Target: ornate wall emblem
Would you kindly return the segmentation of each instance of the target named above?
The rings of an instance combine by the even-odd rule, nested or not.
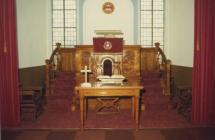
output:
[[[102,11],[103,9],[104,13],[109,14],[111,14],[114,10],[115,9],[113,3],[109,2],[105,2],[102,7]]]
[[[110,41],[106,41],[103,46],[104,49],[106,50],[110,50],[112,47],[112,45]]]

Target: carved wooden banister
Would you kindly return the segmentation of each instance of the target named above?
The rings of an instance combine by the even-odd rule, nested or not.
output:
[[[167,60],[165,55],[163,51],[160,47],[160,43],[156,42],[155,45],[155,46],[162,58],[162,63],[166,63]]]
[[[171,61],[168,59],[166,57],[163,51],[160,47],[160,43],[156,42],[158,43],[155,43],[155,46],[158,52],[158,54],[161,60],[160,68],[163,80],[163,91],[164,95],[170,95],[170,78],[171,74],[170,76],[171,72]]]
[[[46,66],[46,82],[45,80],[46,86],[46,96],[50,95],[50,81],[53,77],[54,79],[54,72],[59,69],[59,59],[60,59],[58,55],[59,55],[59,51],[60,49],[61,43],[56,43],[56,47],[57,46],[52,53],[50,58],[45,60]],[[57,57],[57,62],[55,62],[55,57]]]

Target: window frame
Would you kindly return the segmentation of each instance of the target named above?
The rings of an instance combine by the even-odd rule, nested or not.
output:
[[[158,36],[162,38],[162,42],[158,42],[160,43],[160,47],[163,49],[164,49],[165,33],[165,9],[164,11],[165,7],[165,0],[162,0],[163,5],[161,10],[154,9],[154,5],[152,4],[157,0],[151,0],[151,9],[149,10],[143,9],[142,7],[144,0],[140,0],[140,44],[144,47],[154,47],[154,43],[159,41],[155,41],[155,36],[156,32],[153,30],[157,29],[161,29],[163,30],[161,34],[162,34],[162,36]],[[144,27],[143,24],[142,20],[143,16],[142,17],[142,12],[145,12],[146,11],[150,12],[151,18],[151,27]],[[155,12],[160,12],[158,11],[162,11],[162,17],[163,15],[162,22],[163,27],[162,25],[162,27],[158,27],[154,26],[154,18]],[[151,39],[150,43],[151,41],[150,45],[146,44],[144,44],[144,39],[142,38],[144,38],[142,30],[144,29],[151,29],[151,36],[150,41]]]
[[[78,31],[77,22],[77,0],[73,0],[75,4],[71,6],[75,8],[66,8],[65,4],[67,0],[51,0],[51,24],[52,40],[51,44],[52,46],[52,50],[56,47],[56,43],[62,43],[60,44],[64,47],[71,47],[77,44],[77,29]],[[55,19],[54,18],[54,11],[62,11],[63,15],[62,20],[63,26],[54,26]],[[67,24],[72,24],[73,21],[74,25],[75,26],[66,26],[66,15],[68,11],[73,11],[71,12],[76,13],[72,15],[76,17],[75,18],[71,18],[71,22]],[[53,34],[55,34],[54,29],[62,29],[62,33],[64,33],[59,37],[62,37],[62,42],[58,41],[59,40],[56,41],[55,37],[58,38]],[[60,8],[54,9],[54,1],[61,1],[63,4],[62,8]],[[67,31],[68,29],[72,29],[74,31],[71,31],[72,35],[67,35]],[[72,39],[67,39],[70,38]],[[69,42],[71,43],[66,43]]]

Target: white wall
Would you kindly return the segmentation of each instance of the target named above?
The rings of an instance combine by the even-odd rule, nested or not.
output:
[[[85,0],[84,6],[83,21],[83,43],[86,44],[92,44],[92,38],[96,36],[97,35],[93,32],[96,30],[121,30],[125,34],[121,36],[125,39],[125,44],[134,44],[134,38],[133,31],[134,33],[133,6],[131,0],[122,0],[124,1],[116,0],[112,0],[110,1],[114,4],[115,8],[114,12],[110,14],[105,14],[102,10],[102,5],[108,0]]]
[[[51,53],[51,47],[51,14],[50,12],[51,0],[16,0],[17,8],[17,19],[18,41],[18,45],[19,67],[22,68],[27,67],[44,65],[44,60],[50,57]],[[176,65],[187,66],[192,67],[193,63],[194,21],[194,0],[166,0],[166,4],[165,7],[166,11],[165,16],[165,25],[166,23],[165,32],[166,37],[165,40],[165,52],[168,58],[172,60],[172,64]],[[131,0],[127,0],[121,1],[117,0],[113,0],[115,5],[115,11],[110,15],[103,14],[101,7],[105,0],[85,0],[86,4],[90,4],[86,7],[88,8],[87,13],[85,12],[84,31],[83,35],[85,39],[84,40],[84,44],[92,44],[92,36],[95,36],[94,29],[121,29],[125,33],[124,37],[126,41],[125,44],[133,44],[134,30],[133,9]],[[98,8],[93,12],[92,13],[91,9],[96,7]],[[101,16],[103,20],[100,20],[99,16]],[[96,3],[100,3],[97,7]],[[107,20],[103,18],[108,17]],[[124,4],[125,1],[128,4]],[[89,17],[92,15],[94,17]],[[96,10],[100,10],[99,12]],[[101,21],[98,23],[96,22]]]
[[[165,40],[166,40],[165,52],[166,52],[169,59],[171,59],[173,64],[176,65],[192,67],[193,65],[193,58],[194,38],[194,0],[166,0],[166,36]]]
[[[47,35],[47,19],[46,15],[47,11],[47,4],[46,0],[18,0],[16,1],[17,9],[17,20],[18,40],[18,48],[19,64],[19,68],[44,65],[45,63],[47,48],[47,44],[48,40]]]

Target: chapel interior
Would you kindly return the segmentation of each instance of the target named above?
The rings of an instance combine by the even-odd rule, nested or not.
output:
[[[2,64],[6,65],[6,61],[18,71],[16,76],[13,71],[10,78],[4,76],[9,70],[5,68],[2,74],[9,83],[17,77],[16,88],[7,91],[7,86],[2,86],[1,123],[3,138],[9,138],[9,133],[18,137],[27,130],[42,130],[63,129],[82,130],[82,119],[84,129],[89,130],[115,130],[133,130],[138,129],[145,134],[145,130],[157,129],[166,139],[171,138],[161,129],[185,129],[186,132],[190,131],[189,136],[197,138],[197,131],[206,132],[199,137],[207,136],[212,140],[215,136],[210,132],[214,130],[215,120],[215,113],[212,108],[215,107],[214,101],[215,97],[213,93],[214,74],[212,64],[215,64],[212,59],[207,63],[208,59],[204,59],[206,69],[196,70],[201,67],[197,58],[198,53],[201,48],[211,46],[211,54],[204,57],[213,58],[214,48],[214,43],[207,44],[207,36],[209,42],[214,42],[214,32],[209,32],[203,41],[199,41],[203,35],[200,31],[205,28],[198,25],[206,25],[212,27],[208,30],[214,30],[214,14],[209,14],[209,19],[203,20],[204,16],[198,19],[196,15],[196,10],[201,0],[81,0],[9,0],[15,8],[14,21],[16,46],[15,59],[3,59]],[[110,92],[126,92],[120,88],[138,84],[138,99],[132,98],[126,93],[119,96],[108,92],[101,88],[114,87]],[[88,88],[99,88],[89,93],[93,96],[84,95]],[[7,46],[4,42],[3,54],[7,54]],[[207,2],[209,10],[215,2]],[[7,103],[12,102],[12,106],[4,107]],[[7,85],[7,82],[2,82],[1,85]],[[138,139],[137,135],[135,131],[134,138]],[[194,132],[192,128],[200,128]],[[201,20],[211,22],[201,23]],[[212,75],[206,75],[206,70]],[[101,95],[93,94],[98,91]],[[9,107],[13,108],[7,113]],[[199,72],[202,76],[196,76]],[[150,139],[154,137],[149,134]],[[205,78],[210,80],[203,80]]]

